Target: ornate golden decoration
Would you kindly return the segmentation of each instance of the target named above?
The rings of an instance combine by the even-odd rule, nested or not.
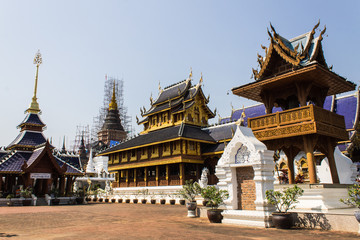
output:
[[[38,104],[36,95],[37,95],[38,74],[39,67],[42,63],[42,57],[40,51],[39,49],[35,56],[33,62],[36,66],[36,75],[35,80],[34,93],[32,99],[32,101],[29,107],[29,108],[24,112],[37,114],[41,112]]]
[[[109,104],[109,110],[116,110],[118,108],[116,100],[115,89],[116,88],[115,84],[115,80],[114,79],[113,87],[113,91],[111,100]]]

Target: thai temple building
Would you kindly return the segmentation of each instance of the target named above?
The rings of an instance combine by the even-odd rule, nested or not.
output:
[[[103,125],[101,131],[98,132],[98,140],[108,146],[109,146],[112,141],[119,142],[120,142],[126,139],[127,135],[121,123],[118,107],[116,100],[115,93],[115,82],[114,80],[113,92],[111,100],[109,104],[109,107],[108,112]]]
[[[208,120],[214,117],[215,113],[208,108],[209,97],[205,97],[202,87],[202,76],[198,84],[192,85],[191,72],[187,79],[162,89],[159,86],[159,97],[154,100],[150,98],[151,105],[148,111],[144,108],[140,110],[143,118],[137,122],[145,127],[140,135],[103,151],[99,155],[109,157],[109,172],[115,173],[116,180],[112,187],[133,187],[182,185],[187,179],[199,180],[203,166],[210,170],[209,184],[214,184],[218,181],[214,174],[216,164],[222,153],[227,142],[231,140],[236,126],[232,123],[213,127],[209,127]]]
[[[62,195],[72,192],[72,185],[77,176],[83,175],[79,156],[56,150],[46,139],[43,133],[46,126],[40,118],[41,111],[36,96],[37,92],[38,74],[39,67],[42,62],[41,54],[38,52],[34,60],[37,68],[36,73],[34,93],[30,107],[25,111],[26,115],[24,119],[18,126],[20,133],[5,149],[0,151],[0,191],[6,194],[13,193],[21,186],[24,188],[33,187],[33,193],[40,198],[49,193],[51,189],[58,188]]]
[[[317,157],[326,156],[328,160],[333,183],[339,183],[339,177],[334,158],[334,152],[336,145],[345,153],[352,156],[354,160],[358,160],[357,139],[359,103],[359,93],[339,97],[336,95],[355,90],[355,84],[347,80],[336,73],[327,64],[323,53],[322,42],[326,27],[322,30],[319,36],[315,37],[315,30],[319,27],[320,21],[311,31],[289,40],[279,35],[270,23],[271,32],[268,31],[271,44],[267,47],[261,46],[265,51],[265,58],[258,54],[259,70],[252,70],[255,81],[232,89],[233,94],[263,103],[258,105],[233,111],[230,117],[221,119],[220,122],[226,122],[238,119],[240,114],[246,114],[246,125],[252,129],[256,138],[265,144],[269,150],[282,150],[287,156],[287,167],[289,178],[289,183],[294,183],[294,158],[300,152],[304,152],[306,156],[306,166],[310,183],[317,183],[316,173]]]

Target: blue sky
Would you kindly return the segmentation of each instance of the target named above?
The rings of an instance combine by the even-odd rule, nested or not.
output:
[[[30,104],[34,86],[35,66],[32,62],[36,52],[39,48],[44,59],[39,72],[38,101],[43,112],[42,119],[47,124],[46,137],[52,137],[55,146],[61,146],[62,137],[66,135],[67,143],[73,141],[77,125],[92,124],[93,117],[97,115],[103,99],[104,74],[125,79],[125,103],[132,118],[137,133],[143,128],[136,125],[135,115],[140,116],[139,108],[143,106],[149,108],[149,98],[151,94],[156,97],[158,93],[158,82],[164,87],[184,79],[188,76],[190,67],[193,69],[193,82],[197,83],[202,71],[204,78],[204,91],[206,95],[210,94],[210,107],[217,110],[222,117],[229,115],[231,110],[231,104],[236,108],[254,103],[231,94],[231,88],[250,82],[251,68],[257,68],[256,53],[264,53],[259,44],[270,45],[266,29],[271,21],[279,34],[289,39],[311,30],[318,20],[321,19],[320,30],[326,23],[327,29],[323,44],[327,63],[334,66],[334,71],[357,84],[359,83],[359,61],[360,49],[357,45],[360,37],[360,1],[202,1],[198,0],[166,1],[22,1],[1,1],[0,16],[0,80],[1,84],[0,99],[1,106],[0,121],[0,146],[9,144],[18,134],[16,127],[24,118],[24,111]]]

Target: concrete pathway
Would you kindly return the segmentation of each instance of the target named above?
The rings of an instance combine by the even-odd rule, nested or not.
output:
[[[268,239],[279,240],[284,239],[288,240],[295,239],[303,240],[308,239],[316,240],[325,239],[360,239],[360,235],[347,233],[327,231],[298,229],[286,230],[251,228],[220,224],[210,224],[206,218],[186,218],[187,212],[185,206],[131,204],[107,203],[100,204],[95,203],[86,205],[60,206],[14,207],[0,207],[0,239],[122,239],[218,239]]]

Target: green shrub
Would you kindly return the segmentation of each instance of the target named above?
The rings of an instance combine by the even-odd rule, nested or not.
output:
[[[220,190],[218,189],[214,186],[207,186],[206,188],[202,188],[201,191],[201,195],[204,199],[208,201],[206,205],[207,206],[213,208],[211,209],[216,209],[220,206],[219,205],[223,204],[224,200],[228,199],[229,198],[229,194],[227,190]]]
[[[299,187],[296,184],[293,188],[288,188],[282,192],[281,191],[267,190],[266,193],[266,198],[268,202],[269,203],[275,206],[277,211],[280,212],[285,212],[285,213],[289,210],[295,208],[294,204],[298,202],[297,198],[303,195],[304,190]]]
[[[348,187],[348,198],[344,199],[341,199],[339,200],[345,204],[352,206],[357,206],[355,207],[360,208],[360,186],[359,184],[355,184],[352,186]]]

